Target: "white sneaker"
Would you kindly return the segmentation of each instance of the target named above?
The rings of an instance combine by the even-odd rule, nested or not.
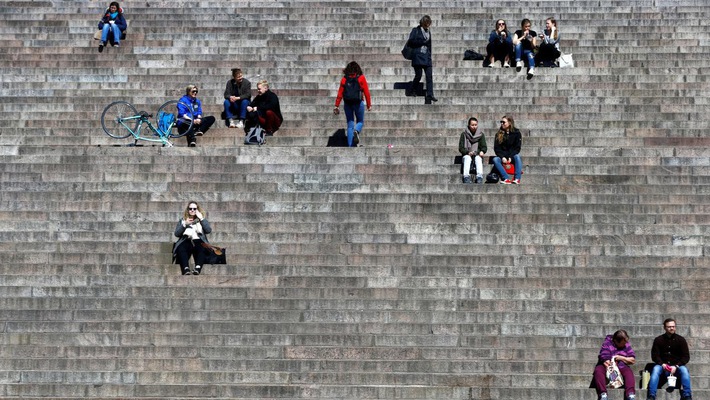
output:
[[[519,72],[520,72],[524,65],[525,64],[521,61],[517,61],[516,64],[516,71]]]
[[[230,118],[228,121],[229,125],[229,128],[236,128],[237,126],[234,121],[234,120]]]
[[[509,62],[506,61],[503,66],[505,68],[510,68],[510,66]]]
[[[528,71],[527,76],[528,79],[531,79],[535,74],[535,70],[534,68],[530,68]]]
[[[244,127],[244,122],[242,120],[238,120],[236,126],[236,128],[241,129],[245,128]]]

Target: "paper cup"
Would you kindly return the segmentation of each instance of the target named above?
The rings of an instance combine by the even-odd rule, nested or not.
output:
[[[675,387],[676,385],[677,377],[673,376],[668,376],[667,380],[668,382],[668,387]]]

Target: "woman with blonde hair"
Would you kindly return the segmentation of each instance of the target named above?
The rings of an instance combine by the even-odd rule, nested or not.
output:
[[[521,184],[520,180],[522,173],[522,162],[520,154],[522,143],[522,136],[520,131],[515,127],[513,118],[508,116],[503,116],[500,122],[500,128],[495,136],[494,145],[494,151],[496,156],[492,159],[498,173],[501,178],[499,183],[504,184]],[[513,179],[512,181],[503,164],[512,164],[514,165],[515,170]]]
[[[554,18],[550,17],[545,21],[545,28],[540,36],[539,35],[541,42],[537,53],[535,56],[535,63],[548,67],[556,67],[555,61],[561,56],[559,39],[559,30],[557,22]]]
[[[258,124],[263,128],[267,135],[273,135],[280,127],[283,121],[283,117],[281,113],[278,96],[270,90],[269,82],[266,80],[260,80],[257,84],[257,89],[258,93],[246,110],[249,112],[248,119],[250,123],[244,128],[247,132],[251,126]]]
[[[180,220],[179,220],[175,229],[174,234],[178,239],[173,248],[173,261],[181,266],[182,275],[199,275],[204,264],[204,249],[201,243],[209,243],[207,236],[213,230],[207,220],[205,211],[194,201],[190,201],[187,205]],[[189,260],[192,255],[195,265],[191,272],[189,265]]]
[[[189,147],[196,147],[196,136],[201,136],[205,134],[215,122],[217,120],[212,116],[203,117],[203,112],[201,102],[197,97],[199,90],[197,86],[191,84],[186,87],[184,96],[180,98],[177,106],[178,112],[178,116],[177,125],[179,133],[183,133],[187,131],[186,138]],[[192,126],[185,121],[190,118],[186,107],[190,107],[192,111]]]

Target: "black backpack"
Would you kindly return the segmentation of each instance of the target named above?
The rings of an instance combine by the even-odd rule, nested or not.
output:
[[[361,89],[360,85],[358,81],[359,75],[354,77],[346,77],[346,80],[344,88],[343,97],[344,102],[351,105],[360,103],[362,100],[361,93]]]

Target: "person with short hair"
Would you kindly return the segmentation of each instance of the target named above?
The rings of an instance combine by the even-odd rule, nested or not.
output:
[[[520,155],[522,144],[522,137],[521,133],[515,126],[513,118],[509,116],[503,116],[500,122],[500,127],[495,136],[494,143],[494,151],[496,155],[492,160],[498,173],[501,178],[499,183],[504,184],[521,184],[522,162]],[[515,171],[513,180],[512,181],[503,164],[512,164],[514,165]]]
[[[593,383],[596,390],[599,400],[608,400],[606,371],[614,359],[624,381],[625,395],[625,400],[635,400],[635,382],[634,373],[629,366],[636,364],[635,353],[630,343],[628,333],[624,330],[618,330],[612,335],[607,335],[599,351],[598,360],[593,373]]]
[[[470,117],[467,126],[460,135],[459,146],[459,151],[462,155],[463,173],[462,179],[463,183],[468,184],[473,183],[470,174],[471,161],[475,161],[476,173],[476,184],[483,184],[483,175],[482,157],[487,151],[486,138],[479,126],[478,119],[474,117]]]
[[[230,128],[244,128],[244,120],[246,119],[247,107],[250,103],[251,95],[251,85],[250,81],[243,77],[243,71],[237,67],[232,70],[232,78],[227,82],[224,94],[224,106],[225,116]],[[236,115],[237,122],[234,121]]]
[[[200,275],[205,258],[204,249],[201,243],[209,243],[207,235],[211,233],[212,229],[207,219],[207,214],[196,201],[189,201],[183,213],[182,217],[178,222],[173,235],[178,238],[173,248],[173,262],[180,265],[182,275]],[[195,265],[191,271],[189,264],[190,257],[193,257]]]
[[[365,107],[367,107],[367,111],[371,111],[371,97],[367,81],[361,68],[357,62],[351,61],[343,70],[343,75],[336,98],[333,112],[335,115],[339,114],[339,109],[340,103],[344,100],[344,109],[347,125],[347,139],[348,147],[358,146],[359,140],[359,135],[362,131],[364,124]],[[359,92],[356,99],[343,99],[348,85],[356,85],[355,89]],[[348,86],[348,90],[355,90],[350,88]]]
[[[257,84],[258,93],[247,108],[249,123],[245,126],[245,130],[258,123],[264,130],[267,135],[273,135],[280,127],[283,121],[278,96],[270,90],[269,82],[266,80],[260,80]]]
[[[416,88],[421,80],[423,71],[426,78],[426,93],[425,104],[430,104],[439,100],[434,95],[433,85],[432,58],[432,42],[430,29],[432,22],[430,16],[426,15],[420,19],[418,26],[412,29],[407,42],[407,46],[413,48],[413,55],[411,64],[414,69],[415,75],[405,95],[412,96],[416,95]]]
[[[214,124],[216,120],[213,116],[203,116],[203,112],[201,102],[197,97],[199,90],[197,86],[191,84],[186,87],[184,96],[180,98],[177,106],[178,112],[178,117],[177,122],[178,132],[182,134],[187,131],[186,138],[189,147],[196,147],[196,136],[203,136],[210,128]],[[192,108],[192,126],[185,121],[191,117],[189,117],[186,107]]]
[[[122,33],[127,29],[127,23],[123,15],[123,11],[118,2],[115,1],[110,3],[103,16],[98,24],[98,29],[102,31],[101,41],[98,47],[98,52],[102,52],[104,48],[109,40],[109,34],[113,35],[112,46],[120,47],[120,41]]]
[[[510,68],[510,57],[513,52],[513,47],[512,36],[508,30],[506,22],[502,19],[498,19],[494,28],[489,35],[489,42],[486,48],[487,54],[486,59],[489,67],[493,67],[496,60],[500,60],[504,68]]]
[[[652,345],[651,354],[651,359],[655,365],[650,375],[650,380],[648,385],[647,400],[655,400],[659,381],[662,374],[666,376],[672,375],[677,376],[677,379],[682,387],[681,392],[681,400],[692,400],[692,395],[690,375],[687,365],[690,359],[688,343],[684,338],[676,333],[676,321],[672,318],[667,318],[663,323],[665,333],[655,338]],[[666,390],[672,391],[676,387],[670,387]]]

